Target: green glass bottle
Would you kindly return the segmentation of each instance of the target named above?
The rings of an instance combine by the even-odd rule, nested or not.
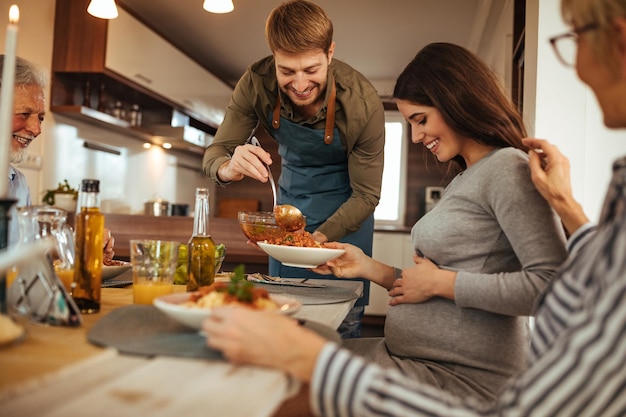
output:
[[[188,270],[187,291],[195,291],[200,287],[211,285],[214,281],[215,269],[215,254],[216,246],[209,233],[209,190],[206,188],[196,188],[195,197],[196,201],[195,203],[194,224],[192,236],[188,243]]]

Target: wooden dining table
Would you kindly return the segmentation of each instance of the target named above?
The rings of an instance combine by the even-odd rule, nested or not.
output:
[[[22,323],[26,330],[25,337],[12,345],[0,347],[0,416],[24,417],[39,416],[53,417],[90,416],[186,416],[268,417],[279,414],[282,405],[300,390],[300,384],[282,372],[261,367],[234,365],[223,359],[200,359],[158,355],[152,356],[123,354],[114,348],[97,346],[88,341],[88,333],[99,321],[121,307],[132,305],[132,287],[119,288],[102,288],[101,312],[82,316],[82,325],[78,327],[51,326],[27,322]],[[304,305],[292,316],[303,321],[310,321],[336,330],[355,303],[356,298],[348,301]],[[362,282],[346,280],[319,280],[325,285],[337,285],[354,291],[357,296],[362,296]],[[307,280],[312,284],[318,280]]]

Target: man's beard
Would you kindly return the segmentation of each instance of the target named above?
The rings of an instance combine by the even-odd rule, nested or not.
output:
[[[16,149],[11,148],[10,153],[10,162],[13,164],[17,164],[21,163],[24,159],[26,154],[26,148],[20,148],[16,150]]]

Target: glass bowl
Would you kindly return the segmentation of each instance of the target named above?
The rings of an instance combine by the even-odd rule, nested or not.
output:
[[[258,212],[240,211],[238,214],[238,218],[239,224],[244,234],[250,241],[255,242],[269,240],[267,239],[281,238],[287,233],[277,225],[273,213],[269,212]]]

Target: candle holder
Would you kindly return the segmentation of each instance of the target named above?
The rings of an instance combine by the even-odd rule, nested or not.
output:
[[[0,250],[7,248],[8,244],[9,221],[11,217],[10,210],[17,201],[16,199],[0,198]],[[6,284],[6,271],[3,271],[0,275],[0,313],[7,313],[6,292],[7,289]]]

